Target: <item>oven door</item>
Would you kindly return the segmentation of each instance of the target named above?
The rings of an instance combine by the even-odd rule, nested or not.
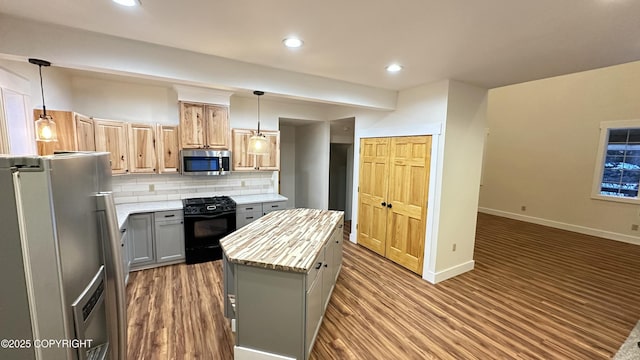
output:
[[[219,240],[236,229],[236,219],[235,212],[228,212],[228,213],[209,215],[185,215],[184,219],[185,231],[185,240],[186,262],[189,264],[206,261],[222,259],[222,252]]]

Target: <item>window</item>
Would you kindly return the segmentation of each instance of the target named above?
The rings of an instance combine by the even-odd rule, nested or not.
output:
[[[640,183],[640,120],[629,121],[607,122],[601,124],[601,135],[592,196],[593,198],[636,203],[640,203],[639,193]]]

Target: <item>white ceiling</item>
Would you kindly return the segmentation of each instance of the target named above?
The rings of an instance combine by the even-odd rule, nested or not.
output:
[[[106,0],[0,0],[1,13],[204,53],[297,72],[311,74],[381,88],[398,90],[447,78],[454,79],[489,88],[632,61],[640,59],[640,0],[534,0],[525,1],[503,0],[442,0],[332,0],[316,1],[294,0],[196,0],[174,1],[142,0],[142,8],[125,8]],[[280,40],[291,33],[299,36],[306,42],[302,48],[295,50],[284,48]],[[384,67],[395,60],[405,66],[400,74],[386,74]]]

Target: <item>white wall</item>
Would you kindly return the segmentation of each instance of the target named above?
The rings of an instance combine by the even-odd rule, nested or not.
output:
[[[260,115],[261,129],[266,130],[279,130],[279,118],[287,118],[305,120],[326,120],[327,105],[317,104],[303,101],[295,102],[289,100],[280,101],[266,95],[261,97],[260,102]],[[232,128],[237,128],[256,129],[257,125],[257,97],[245,97],[235,95],[231,97],[230,110],[230,122]]]
[[[617,120],[640,119],[640,61],[621,65],[494,89],[489,92],[488,113],[489,136],[487,145],[483,184],[480,195],[480,206],[482,211],[629,242],[640,244],[638,231],[631,231],[631,224],[640,224],[639,205],[590,199],[599,138],[599,122]],[[526,211],[521,211],[521,206],[526,206]]]
[[[294,98],[315,100],[328,103],[349,104],[368,107],[390,109],[395,107],[395,91],[373,88],[352,83],[235,61],[229,59],[130,40],[65,27],[12,17],[0,13],[0,34],[3,34],[0,43],[0,54],[17,58],[42,57],[58,65],[76,69],[100,71],[121,74],[134,74],[138,76],[174,80],[180,80],[182,84],[227,89],[262,90],[266,92]]]
[[[352,143],[347,150],[347,184],[345,206],[345,220],[352,220],[353,189],[354,187],[353,175],[354,157],[354,146]]]
[[[431,169],[429,186],[429,196],[423,278],[435,283],[469,270],[473,269],[473,253],[482,148],[486,115],[486,89],[480,89],[454,81],[447,80],[404,90],[399,93],[396,110],[392,112],[376,112],[360,109],[337,107],[328,113],[330,118],[341,118],[356,116],[353,170],[352,225],[351,240],[355,242],[358,212],[359,154],[360,140],[365,137],[382,136],[398,136],[432,134],[433,143],[431,157]],[[453,242],[457,245],[456,252],[451,251]],[[461,171],[465,175],[460,178]]]
[[[296,207],[296,200],[295,196],[296,190],[296,130],[295,126],[290,126],[280,125],[280,153],[281,166],[280,177],[280,194],[288,198],[287,204],[288,208],[292,208]]]
[[[328,209],[329,187],[329,163],[330,129],[328,121],[322,121],[296,127],[296,142],[295,146],[296,152],[296,170],[295,189],[296,207],[323,209]]]
[[[163,124],[170,125],[179,123],[179,111],[176,91],[168,86],[155,86],[93,78],[73,76],[71,82],[73,97],[73,110],[87,116],[138,123]]]
[[[434,272],[434,277],[460,267],[473,268],[473,256],[475,241],[476,223],[484,138],[486,124],[487,90],[450,80],[448,99],[442,184],[441,189],[441,203],[438,227],[438,241]],[[456,243],[456,251],[452,250]]]
[[[43,84],[45,95],[45,102],[48,109],[55,110],[69,111],[73,109],[71,78],[65,69],[54,66],[49,67],[43,67],[42,71],[43,77]],[[30,84],[30,89],[29,93],[31,101],[30,108],[42,109],[42,100],[38,67],[25,61],[17,61],[0,59],[0,67],[10,72],[28,80]]]

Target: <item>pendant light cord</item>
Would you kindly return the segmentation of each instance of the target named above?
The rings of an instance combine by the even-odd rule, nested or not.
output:
[[[42,69],[42,65],[39,65],[39,74],[40,78],[41,92],[43,104],[43,115],[46,119],[47,116],[45,103],[44,90],[43,86]]]
[[[258,121],[257,134],[259,137],[260,133],[260,97],[258,94],[258,108],[257,106],[258,111],[257,115]]]

